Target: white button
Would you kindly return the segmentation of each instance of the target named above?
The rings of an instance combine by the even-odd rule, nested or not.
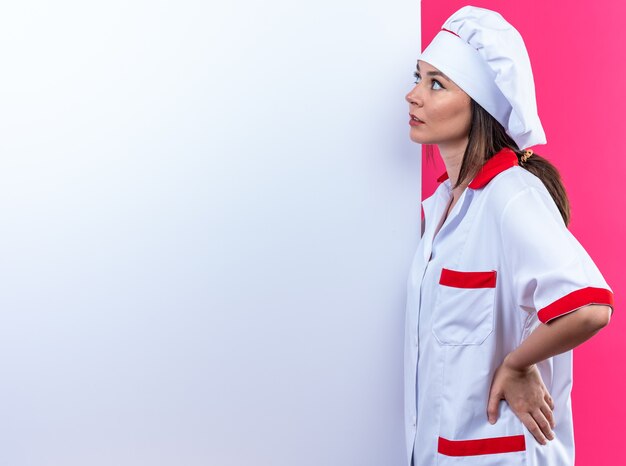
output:
[[[414,342],[415,346],[418,346],[418,339],[417,334],[414,338]]]

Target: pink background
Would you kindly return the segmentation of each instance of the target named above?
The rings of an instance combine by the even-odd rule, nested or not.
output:
[[[623,2],[603,0],[590,2],[502,1],[473,1],[473,5],[498,11],[521,32],[529,51],[536,83],[539,113],[547,136],[548,144],[536,147],[536,151],[550,160],[559,168],[571,201],[572,219],[570,228],[598,265],[616,295],[616,311],[609,326],[574,351],[574,384],[572,397],[575,427],[577,466],[626,465],[626,450],[620,448],[626,415],[626,374],[622,363],[626,342],[620,304],[626,292],[618,267],[626,262],[626,249],[623,244],[626,231],[626,204],[621,188],[626,168],[626,152],[621,139],[626,131],[622,114],[626,106],[626,65],[623,51],[626,35],[622,24],[626,6]],[[427,45],[450,15],[468,1],[448,0],[444,1],[422,0],[422,44]],[[437,186],[436,179],[445,169],[436,150],[434,161],[423,160],[423,198],[429,196]]]

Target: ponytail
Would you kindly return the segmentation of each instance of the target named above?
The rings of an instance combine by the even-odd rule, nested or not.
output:
[[[472,117],[468,143],[455,187],[478,172],[485,162],[506,147],[514,151],[518,157],[520,166],[536,176],[543,182],[559,210],[565,224],[568,225],[570,220],[570,206],[566,191],[557,168],[546,159],[535,153],[522,163],[524,152],[520,150],[501,124],[472,99],[471,104]]]
[[[546,159],[535,153],[524,162],[519,165],[539,178],[543,182],[560,212],[565,224],[568,225],[570,220],[570,209],[569,202],[565,188],[562,182],[560,174],[555,166]],[[513,149],[517,155],[519,160],[523,156],[523,152]]]

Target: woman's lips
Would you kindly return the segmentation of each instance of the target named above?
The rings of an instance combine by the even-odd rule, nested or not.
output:
[[[410,125],[413,126],[418,126],[424,124],[424,122],[419,119],[415,116],[413,114],[409,113],[409,115],[411,118],[409,122]]]

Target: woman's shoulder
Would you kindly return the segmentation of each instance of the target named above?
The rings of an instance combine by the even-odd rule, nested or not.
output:
[[[509,210],[521,210],[529,214],[540,209],[549,211],[560,219],[560,214],[557,207],[544,184],[538,177],[521,167],[514,166],[497,175],[484,189],[483,195],[487,204],[494,213],[501,217]]]
[[[519,166],[514,166],[500,173],[485,187],[489,188],[500,196],[506,196],[507,200],[523,190],[534,189],[547,192],[544,184],[538,177],[523,168]]]

